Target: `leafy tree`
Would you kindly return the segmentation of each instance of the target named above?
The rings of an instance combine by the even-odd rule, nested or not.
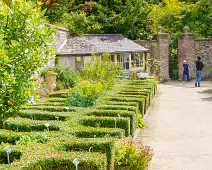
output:
[[[0,4],[0,120],[2,121],[8,117],[16,115],[22,104],[29,100],[34,93],[34,85],[35,79],[33,74],[48,61],[49,55],[54,53],[49,46],[51,42],[52,37],[53,29],[49,27],[46,27],[44,20],[44,11],[40,11],[40,9],[38,5],[26,0],[17,0],[7,4],[1,1]]]

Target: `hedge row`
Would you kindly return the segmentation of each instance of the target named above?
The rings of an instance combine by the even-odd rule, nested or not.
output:
[[[26,104],[26,106],[65,106],[65,102],[50,102],[46,101],[48,102],[38,102],[31,104]]]
[[[114,118],[110,117],[84,117],[84,118],[80,120],[80,123],[85,126],[104,128],[117,128],[124,129],[125,131],[125,135],[128,136],[130,135],[130,120],[128,118],[118,117],[112,117]]]
[[[14,160],[18,160],[20,159],[22,155],[21,151],[17,150],[11,150],[10,154],[9,155],[9,159],[11,164]],[[8,164],[8,159],[7,154],[5,150],[5,148],[1,147],[0,148],[0,163],[3,164]]]
[[[137,115],[136,113],[132,111],[118,110],[97,110],[90,112],[86,115],[102,116],[117,117],[118,117],[119,114],[120,116],[121,117],[129,117],[130,119],[130,134],[133,135],[137,127]]]
[[[60,113],[56,112],[52,112],[37,110],[21,110],[19,114],[19,116],[23,118],[27,118],[35,120],[54,120],[65,121],[67,117],[67,115],[65,115],[59,112]]]
[[[60,128],[59,127],[56,123],[56,121],[42,121],[32,120],[24,118],[10,118],[3,122],[3,128],[9,130],[21,132],[25,132],[40,131],[48,130],[51,131],[59,131]],[[49,125],[48,127],[44,124],[48,124]]]
[[[63,143],[61,147],[65,151],[74,151],[78,150],[90,152],[100,152],[106,154],[107,156],[108,169],[113,169],[114,164],[115,150],[115,143],[114,139],[91,139],[93,140],[87,139],[76,139],[70,142]]]
[[[67,97],[69,93],[69,91],[57,91],[59,92],[54,92],[49,95],[49,97],[54,98],[52,97],[66,98],[67,98]]]
[[[56,112],[71,112],[76,111],[76,108],[64,106],[37,106],[31,105],[33,106],[25,106],[21,108],[25,110],[30,109],[34,109],[47,111]]]
[[[123,138],[125,135],[125,131],[123,129],[119,129],[103,128],[86,127],[82,128],[81,128],[77,130],[73,133],[76,137],[83,138],[96,138],[94,137],[98,138],[111,137]]]

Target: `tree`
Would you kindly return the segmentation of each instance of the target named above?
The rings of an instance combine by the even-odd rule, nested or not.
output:
[[[35,79],[33,76],[34,73],[48,61],[50,55],[53,55],[53,52],[49,45],[51,44],[53,28],[49,27],[46,27],[44,17],[44,11],[41,11],[39,5],[25,0],[17,0],[9,3],[0,2],[0,118],[1,122],[8,117],[16,115],[20,109],[21,105],[30,99],[30,97],[34,95],[34,84]]]

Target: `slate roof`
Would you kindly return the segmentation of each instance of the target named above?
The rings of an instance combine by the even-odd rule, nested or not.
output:
[[[119,34],[86,34],[82,36],[69,36],[66,42],[63,47],[59,50],[57,55],[62,55],[83,56],[87,56],[95,54],[110,53],[114,54],[125,53],[137,53],[148,52],[148,49],[145,48],[126,38],[123,35]]]

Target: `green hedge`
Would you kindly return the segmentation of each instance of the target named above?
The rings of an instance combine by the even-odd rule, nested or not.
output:
[[[147,97],[150,105],[152,102],[152,94],[148,92],[142,91],[122,91],[117,94],[128,95],[143,95]]]
[[[10,163],[11,163],[15,160],[19,160],[21,158],[22,154],[19,150],[16,150],[12,149],[9,155],[10,159]],[[4,149],[4,148],[1,147],[0,150],[0,163],[3,164],[8,164],[8,160],[6,152]]]
[[[110,137],[114,137],[123,138],[125,135],[125,131],[123,129],[119,129],[103,128],[99,128],[87,127],[83,127],[85,128],[81,128],[76,131],[75,131],[73,135],[77,136],[75,137],[84,138],[93,138],[97,137],[95,138]]]
[[[113,168],[114,170],[114,165],[115,147],[115,143],[114,139],[81,139],[77,139],[70,142],[64,143],[62,147],[66,151],[71,151],[80,150],[80,149],[84,151],[93,152],[99,152],[104,153],[107,155],[108,169],[112,170]]]
[[[21,110],[19,114],[19,116],[23,118],[27,118],[35,120],[56,120],[65,121],[67,117],[66,115],[56,112],[52,112],[37,110]]]
[[[48,156],[48,158],[35,161],[37,162],[30,163],[27,165],[21,168],[21,169],[26,170],[76,170],[76,168],[73,163],[73,162],[76,158],[79,162],[78,166],[78,170],[90,170],[88,169],[97,170],[106,170],[107,164],[107,159],[105,154],[98,153],[80,152],[68,152],[70,153],[64,152],[60,152],[60,155],[55,155],[57,156],[52,155],[52,157],[50,156]]]
[[[47,127],[44,125],[47,123],[49,124],[49,128],[48,126],[49,131],[59,131],[59,129],[60,129],[58,125],[56,125],[56,121],[42,121],[32,120],[24,118],[10,118],[3,122],[3,127],[4,129],[16,131],[21,132],[25,132],[40,131],[47,130]]]
[[[26,104],[26,106],[65,106],[65,102],[35,102],[37,103],[30,104]]]
[[[136,113],[134,114],[138,114],[138,107],[133,106],[129,106],[117,105],[99,105],[101,106],[97,106],[96,108],[102,110],[123,110],[132,111]]]
[[[121,117],[129,117],[130,119],[130,134],[133,135],[137,127],[138,122],[138,118],[136,114],[135,113],[131,111],[119,110],[94,110],[96,111],[92,111],[87,114],[87,115],[102,116],[117,117],[118,117],[118,113]]]
[[[67,97],[69,93],[68,91],[57,91],[59,92],[54,92],[49,95],[49,97],[55,98],[56,97],[63,98],[67,98]]]
[[[139,104],[136,102],[129,102],[115,101],[111,101],[105,100],[107,101],[104,101],[100,104],[111,105],[118,105],[129,106],[133,106],[137,108],[139,108]]]
[[[56,112],[71,112],[76,111],[76,109],[72,107],[64,106],[36,106],[32,105],[34,106],[25,106],[21,108],[26,110],[27,109],[34,109],[47,111]]]
[[[141,98],[137,98],[133,97],[129,98],[129,97],[114,96],[112,97],[106,98],[106,100],[113,101],[118,102],[116,101],[129,102],[137,102],[139,105],[139,110],[140,110],[142,115],[144,115],[146,110],[145,107],[146,109],[145,104],[145,99]]]
[[[42,101],[44,102],[66,102],[67,100],[67,98],[56,98],[50,97],[52,98],[48,98],[44,100]]]
[[[124,129],[125,131],[125,135],[128,136],[130,135],[130,119],[121,117],[112,117],[114,118],[110,117],[84,117],[84,118],[80,120],[80,123],[85,126],[97,127],[110,128],[117,128]]]

